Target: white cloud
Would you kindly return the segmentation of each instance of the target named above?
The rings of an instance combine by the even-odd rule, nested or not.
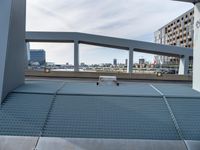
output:
[[[73,32],[71,31],[81,32],[126,38],[149,41],[153,41],[153,34],[156,30],[175,18],[193,7],[191,4],[181,3],[173,1],[167,0],[145,0],[147,1],[137,0],[75,0],[28,0],[27,6],[27,31],[56,31]],[[49,60],[55,61],[59,63],[64,63],[67,61],[73,63],[72,46],[55,46],[53,47],[41,44],[32,44],[32,48],[43,48],[47,50],[47,53],[51,53],[51,55],[48,55]],[[84,52],[88,50],[88,55],[92,54],[96,48],[92,47],[83,47]],[[92,59],[90,56],[89,59],[83,57],[83,61],[87,59],[88,63],[95,63],[96,59]],[[65,56],[54,53],[52,49],[56,49],[56,52],[64,53],[68,52],[69,54]],[[107,58],[105,53],[105,61],[110,61],[108,57]],[[140,54],[136,54],[136,58],[138,58]],[[117,50],[115,55],[118,55]],[[124,58],[124,55],[121,57]]]

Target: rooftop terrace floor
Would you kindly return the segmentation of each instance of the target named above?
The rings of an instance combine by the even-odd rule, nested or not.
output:
[[[69,80],[32,80],[28,79],[26,83],[12,92],[5,100],[0,109],[0,136],[18,136],[72,138],[105,139],[118,139],[157,140],[179,140],[187,140],[200,141],[200,93],[192,90],[190,83],[162,83],[128,82],[120,82],[119,86],[107,83],[97,86],[95,81]]]

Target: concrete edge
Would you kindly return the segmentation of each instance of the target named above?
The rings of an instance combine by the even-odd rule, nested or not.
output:
[[[25,77],[39,77],[58,78],[77,78],[94,79],[98,79],[100,75],[101,76],[117,76],[118,79],[123,80],[143,80],[148,81],[146,80],[155,81],[176,81],[191,82],[192,80],[192,76],[177,75],[165,74],[163,76],[159,77],[155,74],[140,74],[118,73],[114,73],[96,72],[72,72],[56,71],[52,71],[48,73],[46,73],[43,71],[26,71],[25,75],[27,76]]]

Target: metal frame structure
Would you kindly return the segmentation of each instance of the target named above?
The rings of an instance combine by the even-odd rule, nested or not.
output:
[[[79,71],[79,43],[86,44],[115,48],[127,50],[129,51],[129,61],[128,72],[132,74],[133,58],[133,51],[143,52],[148,53],[171,56],[176,56],[181,58],[180,69],[179,74],[186,74],[188,67],[189,56],[192,56],[192,49],[183,48],[172,46],[161,45],[152,43],[136,41],[132,40],[101,36],[88,34],[78,33],[38,32],[29,32],[25,33],[25,27],[26,5],[26,0],[1,0],[0,3],[0,67],[0,104],[8,93],[20,85],[24,83],[24,75],[26,62],[26,46],[25,42],[70,42],[74,43],[74,59],[75,71]],[[197,73],[200,76],[199,66],[196,66],[197,60],[195,56],[194,65],[195,67],[194,72],[198,70],[193,77],[196,82],[199,77],[196,76]],[[193,84],[196,86],[200,89],[200,82]],[[200,52],[198,53],[195,52],[195,54],[200,56]],[[198,9],[200,7],[196,7],[196,12]],[[195,40],[198,41],[198,38]],[[197,49],[198,47],[194,48]]]

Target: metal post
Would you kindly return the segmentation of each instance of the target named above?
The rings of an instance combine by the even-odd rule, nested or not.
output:
[[[129,62],[127,67],[127,71],[128,73],[132,73],[133,71],[133,49],[131,46],[129,49]]]
[[[28,67],[31,57],[30,59],[30,43],[28,41],[25,46],[26,50],[26,55],[25,59],[26,67]]]
[[[75,72],[79,72],[79,42],[78,41],[74,41],[74,70]]]

